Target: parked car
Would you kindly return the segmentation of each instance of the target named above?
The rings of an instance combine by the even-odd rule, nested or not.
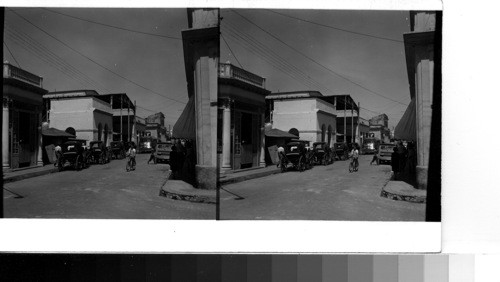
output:
[[[109,163],[111,158],[110,154],[108,150],[108,149],[103,142],[104,141],[94,141],[90,142],[90,156],[92,159],[92,163],[97,164],[102,164]]]
[[[314,160],[314,164],[318,164],[327,165],[333,163],[333,158],[331,150],[328,146],[326,142],[314,142],[313,144]]]
[[[85,159],[84,152],[85,151],[81,143],[77,141],[66,141],[62,146],[62,155],[60,156],[57,165],[60,172],[66,167],[71,167],[75,170],[79,170],[86,167],[87,160]]]
[[[170,142],[160,142],[156,144],[156,146],[154,156],[154,162],[156,163],[163,162],[168,163],[170,159],[170,153],[172,150],[172,145],[174,145]]]
[[[392,158],[391,156],[393,152],[393,148],[397,145],[388,143],[384,143],[379,145],[377,156],[379,164],[386,162],[390,163]]]
[[[361,150],[363,154],[374,154],[378,153],[379,145],[380,147],[380,140],[371,138],[370,138],[363,140],[363,144]]]

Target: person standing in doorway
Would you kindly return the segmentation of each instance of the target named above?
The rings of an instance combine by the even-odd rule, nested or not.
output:
[[[394,180],[398,180],[399,176],[399,171],[400,165],[398,149],[399,148],[395,147],[393,148],[393,152],[391,155],[391,165],[393,173],[393,178]]]

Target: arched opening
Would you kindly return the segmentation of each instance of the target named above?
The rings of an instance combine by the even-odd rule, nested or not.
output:
[[[327,143],[329,147],[331,145],[332,131],[332,127],[330,124],[328,127]]]
[[[98,125],[98,134],[97,141],[101,141],[102,137],[102,125],[100,122]]]
[[[326,128],[324,123],[321,128],[321,141],[324,142],[325,142],[325,138]]]
[[[298,129],[294,128],[292,128],[287,132],[294,135],[297,136],[298,139],[300,136]]]
[[[73,127],[69,127],[64,131],[67,133],[74,135],[76,138],[76,131]]]
[[[104,143],[107,147],[108,133],[108,129],[109,131],[108,127],[108,126],[109,125],[105,124],[104,129]]]

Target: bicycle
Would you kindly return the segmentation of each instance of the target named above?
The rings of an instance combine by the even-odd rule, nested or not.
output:
[[[126,171],[129,172],[131,170],[135,170],[136,164],[135,158],[131,157],[129,157],[126,165]]]
[[[351,160],[349,166],[349,172],[352,173],[354,171],[358,171],[359,163],[360,162],[356,159],[354,159],[351,155]]]

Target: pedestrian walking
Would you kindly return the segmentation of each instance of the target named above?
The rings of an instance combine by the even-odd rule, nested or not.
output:
[[[156,160],[155,155],[156,148],[154,147],[153,146],[152,151],[150,157],[147,163],[149,164],[152,160],[154,163],[155,164],[156,164]]]
[[[394,176],[394,180],[396,180],[399,178],[399,174],[400,170],[399,171],[400,165],[398,149],[399,148],[395,147],[393,148],[393,152],[391,155],[391,165]]]
[[[378,152],[377,152],[375,153],[374,153],[373,157],[370,163],[371,166],[374,161],[377,165],[379,165]]]

